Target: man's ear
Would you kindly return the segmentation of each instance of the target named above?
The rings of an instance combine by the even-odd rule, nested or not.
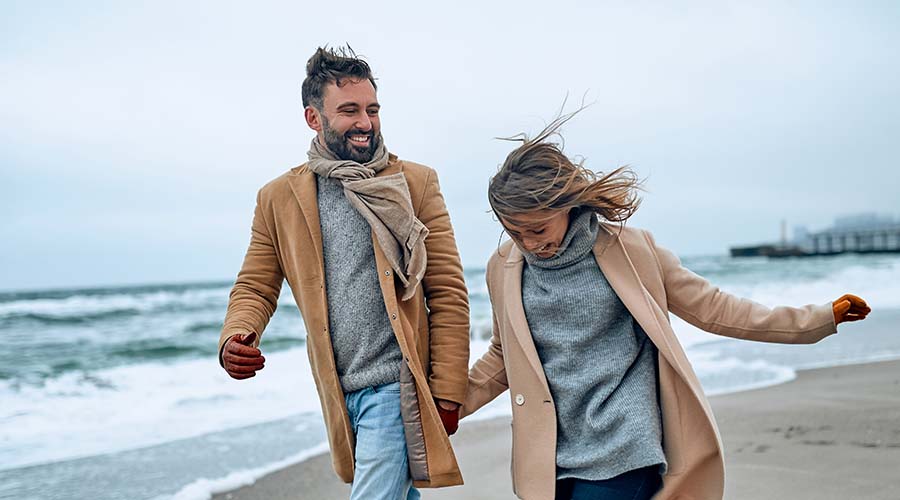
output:
[[[322,121],[321,116],[319,111],[312,106],[307,106],[304,110],[304,116],[308,126],[319,134],[322,130]]]

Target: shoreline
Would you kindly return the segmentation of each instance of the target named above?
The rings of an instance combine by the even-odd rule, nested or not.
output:
[[[795,379],[776,385],[709,397],[723,439],[726,465],[726,499],[778,498],[815,499],[830,498],[894,498],[900,487],[900,403],[900,359],[799,370]],[[421,490],[423,498],[468,499],[513,499],[509,469],[510,417],[502,416],[468,423],[463,421],[459,432],[451,438],[467,484],[459,487]],[[329,455],[325,452],[259,478],[252,484],[214,495],[213,500],[236,500],[312,498],[348,498],[350,485],[342,484],[332,472]]]

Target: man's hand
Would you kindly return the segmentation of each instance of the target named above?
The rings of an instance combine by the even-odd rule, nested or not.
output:
[[[223,350],[223,365],[226,371],[232,378],[240,380],[250,378],[255,376],[256,372],[264,367],[265,358],[261,354],[260,350],[251,346],[256,338],[256,333],[251,333],[247,335],[238,334],[231,337],[227,340]]]
[[[868,315],[871,310],[863,299],[851,294],[845,294],[833,302],[833,310],[835,325],[839,324],[843,322],[858,321],[864,319]]]
[[[448,435],[452,435],[458,430],[459,413],[460,405],[457,403],[440,399],[436,399],[435,402],[443,425]]]

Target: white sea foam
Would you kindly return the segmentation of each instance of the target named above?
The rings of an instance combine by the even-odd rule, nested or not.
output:
[[[693,368],[700,381],[706,395],[711,396],[761,388],[788,382],[796,378],[796,371],[790,367],[778,365],[759,359],[743,361],[733,357],[722,357],[722,353],[716,350],[696,350],[688,349],[687,353]]]
[[[851,293],[861,296],[874,308],[882,309],[893,308],[900,308],[900,258],[893,256],[864,258],[845,258],[838,260],[821,260],[815,264],[819,266],[816,278],[810,279],[802,279],[791,274],[768,276],[743,275],[736,279],[730,279],[720,286],[723,290],[755,301],[768,306],[789,305],[797,306],[811,303],[820,304],[836,299],[844,293]],[[779,262],[779,268],[787,269],[789,262]]]
[[[47,380],[43,386],[16,385],[0,381],[0,398],[4,403],[0,411],[0,469],[4,469],[142,447],[239,426],[275,420],[299,413],[321,413],[305,349],[297,348],[286,351],[266,354],[266,366],[255,378],[239,381],[231,379],[213,359],[131,365],[90,373],[72,372]]]

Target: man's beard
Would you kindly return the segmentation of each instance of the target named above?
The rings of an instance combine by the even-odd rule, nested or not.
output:
[[[343,135],[331,128],[327,119],[323,117],[323,134],[327,148],[340,160],[348,160],[357,162],[363,164],[371,161],[381,142],[381,134],[375,134],[374,128],[366,132],[359,129],[351,129]],[[353,144],[350,139],[351,136],[364,136],[370,137],[368,146],[362,148]]]

